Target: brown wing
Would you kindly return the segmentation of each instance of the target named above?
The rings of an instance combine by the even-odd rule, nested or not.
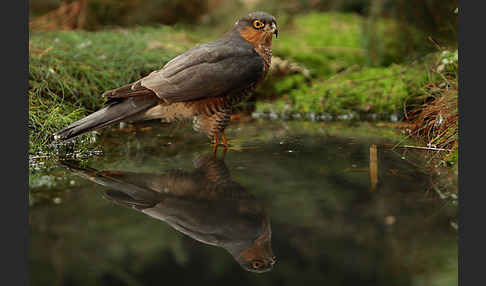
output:
[[[160,70],[153,72],[147,76],[131,84],[105,92],[104,96],[113,99],[150,94],[154,94],[169,103],[183,101],[188,101],[225,95],[229,91],[241,90],[256,82],[261,78],[263,71],[263,62],[259,55],[255,52],[253,46],[241,38],[223,38],[210,43],[197,46],[173,59]]]
[[[109,100],[104,104],[106,105],[120,100],[126,98],[138,96],[144,96],[151,95],[156,96],[156,94],[151,90],[144,87],[140,85],[140,81],[136,81],[138,82],[133,83],[111,90],[104,92],[102,96],[106,97]]]

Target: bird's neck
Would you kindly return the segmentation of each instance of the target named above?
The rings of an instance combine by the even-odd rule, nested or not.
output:
[[[258,53],[264,62],[264,76],[269,69],[271,64],[272,52],[272,46],[273,34],[262,33],[255,30],[249,27],[240,27],[237,23],[231,30],[226,33],[225,37],[237,37],[244,40],[254,46],[255,51]]]
[[[255,46],[255,51],[259,54],[262,59],[264,63],[264,74],[266,74],[267,73],[269,69],[271,64],[272,52],[271,46],[269,47],[261,45],[256,47]]]

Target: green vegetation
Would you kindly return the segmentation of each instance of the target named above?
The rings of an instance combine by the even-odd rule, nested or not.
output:
[[[425,62],[406,64],[410,56],[409,50],[415,51],[413,55],[423,54],[427,48],[423,43],[425,36],[419,31],[410,26],[405,27],[392,19],[379,19],[374,23],[368,23],[366,19],[356,14],[324,13],[312,13],[304,16],[297,17],[287,25],[287,34],[283,33],[282,37],[275,41],[275,55],[294,62],[309,70],[311,77],[296,73],[283,76],[273,75],[259,91],[258,97],[262,100],[256,104],[256,112],[286,113],[290,114],[301,113],[327,114],[335,118],[347,114],[371,115],[380,118],[386,118],[393,114],[403,114],[406,101],[423,94],[422,88],[427,82],[430,75]],[[409,31],[404,36],[400,29]]]
[[[29,177],[30,231],[32,235],[29,262],[33,271],[32,281],[42,284],[83,281],[85,285],[95,285],[102,281],[132,285],[150,284],[160,278],[161,267],[178,279],[189,270],[213,284],[240,282],[247,284],[269,284],[275,280],[312,284],[318,278],[334,284],[343,284],[343,278],[387,284],[457,284],[457,241],[449,226],[457,228],[457,200],[458,118],[457,49],[430,32],[435,29],[447,35],[450,9],[451,1],[429,1],[281,0],[255,1],[255,10],[265,10],[277,16],[280,33],[274,44],[274,67],[245,111],[305,119],[378,119],[403,118],[411,123],[402,133],[397,132],[396,124],[342,121],[338,123],[255,120],[228,129],[227,135],[232,145],[226,161],[233,179],[264,203],[271,218],[274,250],[279,260],[271,275],[245,275],[223,249],[201,245],[170,228],[166,224],[134,211],[115,206],[102,199],[101,188],[74,175],[56,165],[57,155],[80,160],[82,165],[102,170],[109,169],[162,173],[172,170],[193,170],[193,158],[211,150],[208,142],[181,124],[164,125],[153,123],[115,128],[98,136],[95,131],[66,144],[52,145],[50,134],[104,106],[103,91],[124,85],[162,67],[168,60],[199,43],[218,38],[247,8],[241,1],[181,1],[91,0],[84,29],[97,31],[30,31],[29,102]],[[431,152],[436,159],[456,174],[437,178],[425,165],[422,151],[417,157],[414,149],[380,149],[378,158],[378,191],[371,192],[371,144],[400,145],[420,145],[447,149],[453,152]],[[442,199],[454,199],[451,204],[437,202],[430,193],[436,191]],[[134,24],[151,25],[155,22],[177,26],[133,27]],[[234,267],[242,276],[226,275]],[[59,1],[33,0],[56,6]],[[205,6],[205,2],[220,3],[218,7]],[[453,185],[451,192],[441,186]]]
[[[299,83],[300,77],[294,77],[282,80],[276,84],[276,89],[281,91],[286,95],[274,102],[263,102],[257,103],[257,112],[291,113],[312,113],[319,114],[326,113],[334,117],[351,112],[362,114],[373,114],[378,115],[391,114],[404,109],[404,105],[411,95],[418,93],[427,80],[427,73],[421,68],[396,65],[385,68],[369,67],[354,71],[347,71],[325,80],[318,80],[309,85],[304,85],[295,89],[291,88],[293,84]]]
[[[428,146],[436,148],[448,149],[451,150],[444,158],[446,163],[454,165],[454,169],[457,173],[458,147],[458,62],[458,50],[445,50],[436,57],[436,62],[432,71],[435,75],[434,79],[429,81],[424,88],[425,93],[422,99],[423,103],[409,113],[409,119],[414,123],[411,134]]]
[[[411,26],[391,19],[373,18],[367,19],[355,14],[323,13],[312,13],[305,16],[299,16],[288,22],[287,29],[289,35],[284,35],[275,42],[275,55],[287,60],[293,61],[310,72],[309,76],[302,72],[286,73],[274,73],[259,91],[256,112],[273,115],[334,119],[387,119],[400,117],[412,120],[413,126],[411,135],[430,147],[454,150],[445,158],[448,163],[457,162],[457,68],[458,62],[457,49],[440,47],[433,47],[424,33]]]
[[[146,75],[153,70],[161,68],[167,61],[183,51],[195,45],[201,39],[165,26],[153,28],[136,28],[128,30],[108,30],[96,32],[81,32],[67,31],[45,32],[31,32],[30,39],[29,86],[29,122],[30,152],[34,153],[40,150],[51,141],[50,135],[55,131],[83,117],[101,107],[105,100],[100,96],[104,90],[115,88]]]
[[[311,13],[303,16],[299,16],[286,23],[280,37],[274,41],[274,55],[296,62],[304,66],[314,74],[327,77],[331,76],[353,65],[388,65],[401,62],[409,56],[411,50],[416,54],[423,53],[428,45],[424,45],[425,35],[414,27],[402,24],[392,19],[379,19],[375,22],[369,24],[367,19],[357,14],[333,13]],[[409,31],[405,36],[400,33],[404,30]]]
[[[304,66],[314,74],[328,76],[354,64],[362,65],[365,61],[365,56],[366,52],[363,43],[362,34],[363,18],[357,15],[351,14],[329,13],[325,14],[313,13],[301,17],[297,17],[291,22],[287,24],[280,34],[281,36],[274,41],[274,55],[278,56],[285,59],[292,60]]]
[[[333,13],[315,13],[285,18],[281,20],[279,38],[274,41],[274,55],[300,67],[300,71],[282,72],[274,68],[263,85],[257,91],[257,102],[250,111],[307,115],[323,115],[334,118],[347,117],[358,119],[376,118],[389,120],[391,114],[405,116],[409,109],[419,103],[429,102],[430,94],[426,85],[444,77],[436,71],[442,60],[437,61],[437,55],[422,58],[413,64],[409,64],[409,50],[422,51],[426,49],[424,34],[410,26],[405,27],[409,36],[405,39],[397,31],[404,26],[392,20],[377,19],[373,26],[366,19],[358,14]],[[219,28],[213,31],[206,26],[187,29],[159,26],[124,29],[111,29],[94,32],[78,31],[56,31],[48,32],[32,31],[30,35],[29,120],[30,154],[44,150],[51,141],[50,134],[100,108],[105,100],[99,95],[105,90],[117,87],[137,79],[162,66],[173,57],[198,43],[217,38],[220,34]]]

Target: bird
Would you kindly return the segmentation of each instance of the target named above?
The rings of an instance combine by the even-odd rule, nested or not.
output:
[[[197,45],[167,62],[163,67],[132,83],[105,92],[101,95],[106,98],[105,107],[77,121],[52,135],[55,141],[65,141],[90,131],[100,129],[119,122],[132,122],[157,119],[167,123],[187,119],[192,120],[194,130],[207,135],[216,147],[219,143],[220,136],[224,147],[229,146],[224,131],[229,123],[233,106],[247,99],[258,84],[263,81],[270,68],[272,55],[272,44],[273,36],[278,37],[278,30],[275,17],[265,12],[257,11],[242,17],[220,38],[211,42]]]
[[[170,170],[163,173],[146,173],[115,170],[105,170],[101,171],[87,167],[82,167],[76,162],[64,160],[57,162],[63,167],[79,176],[109,189],[102,192],[104,198],[117,204],[143,213],[153,218],[163,221],[176,230],[202,243],[221,247],[227,250],[243,269],[250,272],[262,273],[272,270],[276,260],[271,247],[271,229],[270,220],[262,204],[241,185],[233,180],[224,161],[213,155],[197,156],[194,162],[194,170],[189,171],[180,169]]]

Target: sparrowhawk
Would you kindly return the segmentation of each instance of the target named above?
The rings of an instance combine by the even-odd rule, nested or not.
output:
[[[103,194],[105,198],[117,204],[134,209],[154,218],[168,223],[171,227],[200,242],[226,249],[241,266],[245,270],[259,273],[271,270],[276,261],[271,245],[271,229],[270,220],[262,204],[241,185],[232,179],[229,170],[223,160],[218,159],[214,156],[201,156],[194,160],[195,169],[191,171],[177,169],[168,171],[164,173],[143,173],[112,170],[99,171],[82,167],[70,161],[63,161],[59,163],[77,175],[108,188]]]
[[[194,130],[205,133],[217,146],[220,135],[225,147],[228,144],[223,132],[229,122],[232,106],[247,98],[258,83],[263,80],[269,69],[271,61],[273,35],[278,35],[275,17],[263,12],[252,12],[237,21],[229,31],[217,40],[199,45],[170,60],[162,69],[154,71],[147,76],[127,85],[106,92],[102,95],[107,98],[105,107],[55,133],[54,140],[67,140],[92,130],[100,129],[118,122],[130,122],[154,119],[161,119],[167,123],[182,119],[193,119]]]

